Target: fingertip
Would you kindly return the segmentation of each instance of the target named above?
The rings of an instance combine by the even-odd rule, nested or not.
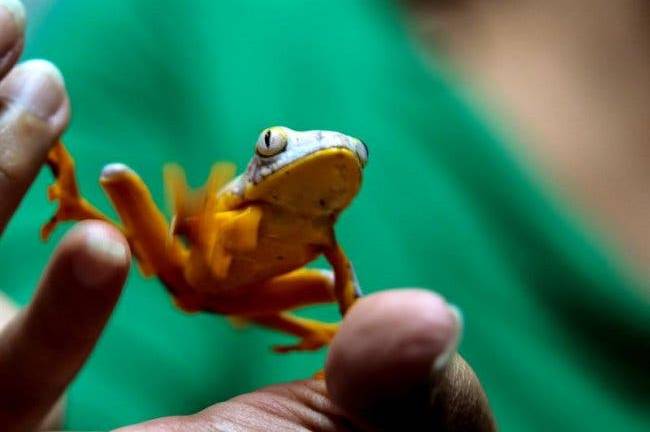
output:
[[[0,7],[4,8],[10,15],[13,22],[17,30],[21,32],[25,29],[26,17],[25,9],[21,1],[17,0],[0,0]]]
[[[129,270],[130,254],[126,241],[119,231],[104,222],[88,220],[78,223],[63,238],[54,253],[36,294],[28,309],[31,323],[50,340],[77,346],[70,351],[80,350],[98,337],[112,312],[120,296]]]
[[[44,119],[49,125],[53,136],[58,137],[62,134],[69,124],[71,115],[71,106],[69,96],[67,91],[63,74],[57,66],[48,60],[42,59],[33,59],[26,61],[19,65],[29,71],[28,73],[41,77],[42,85],[35,97],[38,99],[35,106],[30,107],[32,113]]]
[[[25,10],[21,3],[17,0],[0,0],[0,79],[8,71],[18,58],[22,49],[24,39],[23,35],[25,24]]]
[[[72,254],[71,261],[72,270],[77,280],[85,287],[91,289],[105,288],[114,289],[121,284],[114,284],[115,280],[124,277],[129,267],[130,261],[130,253],[127,241],[119,231],[110,225],[100,221],[89,220],[80,222],[71,230],[62,243],[61,247],[68,250]]]
[[[462,323],[457,312],[440,296],[428,291],[419,289],[404,289],[384,292],[366,297],[360,300],[351,308],[331,346],[326,365],[326,379],[328,391],[336,403],[353,418],[362,423],[388,424],[393,416],[402,418],[406,415],[416,416],[427,410],[432,375],[443,369],[456,349],[462,328]]]
[[[24,105],[31,113],[45,121],[50,125],[52,135],[57,137],[61,135],[69,123],[71,112],[71,108],[63,74],[55,64],[47,60],[37,58],[24,61],[15,68],[24,72],[25,75],[29,76],[28,80],[31,91],[22,91],[25,95],[24,99],[30,101]]]
[[[23,62],[12,68],[0,84],[0,96],[11,103],[22,111],[30,114],[48,126],[47,134],[53,137],[58,137],[68,124],[70,116],[70,104],[62,73],[53,63],[43,59],[32,59]],[[49,144],[52,139],[44,141]]]
[[[46,335],[40,338],[45,345],[53,341],[64,347],[70,352],[83,353],[84,348],[90,348],[108,320],[120,296],[129,270],[130,254],[126,241],[120,232],[106,223],[100,221],[88,220],[77,224],[62,239],[54,253],[35,296],[28,308],[29,321],[34,333]]]

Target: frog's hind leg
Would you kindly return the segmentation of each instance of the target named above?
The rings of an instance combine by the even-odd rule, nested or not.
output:
[[[206,309],[215,313],[244,318],[248,316],[271,315],[305,306],[336,302],[334,291],[334,275],[328,270],[302,268],[273,278],[261,284],[240,289],[242,294],[226,298],[219,296],[214,298],[206,297]]]
[[[301,307],[316,304],[331,303],[336,300],[334,276],[331,271],[302,268],[274,278],[251,290],[244,290],[246,295],[238,296],[230,300],[221,299],[215,302],[219,312],[228,314],[237,321],[251,322],[271,329],[299,337],[300,341],[295,345],[277,346],[273,348],[277,352],[282,352],[315,350],[329,344],[338,329],[338,323],[327,323],[300,317],[291,314],[286,311]]]
[[[269,290],[264,298],[270,304],[279,300],[289,301],[283,305],[287,310],[307,305],[326,302],[336,301],[343,316],[362,294],[353,266],[340,246],[334,241],[334,245],[324,250],[324,255],[331,265],[334,273],[334,278],[327,277],[325,272],[320,271],[320,277],[321,287],[328,287],[319,291],[313,291],[305,284],[304,277],[319,279],[313,270],[305,269],[298,270],[271,281],[270,286],[274,290]],[[249,320],[261,325],[297,336],[301,339],[299,344],[273,347],[276,352],[282,352],[314,350],[318,349],[329,344],[338,329],[338,324],[321,322],[292,315],[286,312],[253,317]],[[306,301],[304,296],[313,296]],[[320,298],[314,297],[316,293]],[[276,295],[268,295],[274,292]]]
[[[42,226],[40,235],[45,241],[52,233],[59,222],[74,220],[97,219],[112,223],[108,218],[80,195],[76,179],[74,168],[74,161],[62,142],[59,142],[49,151],[46,162],[55,177],[55,182],[48,187],[48,198],[52,201],[58,201],[58,209],[48,222]]]
[[[294,351],[311,351],[316,350],[328,345],[336,334],[339,324],[337,323],[328,323],[296,316],[286,312],[276,314],[247,318],[251,321],[257,324],[299,337],[300,341],[296,344],[290,345],[278,345],[273,347],[274,351],[280,353],[286,353]]]
[[[279,300],[290,301],[283,305],[288,309],[292,309],[309,304],[337,301],[342,315],[346,313],[353,304],[362,294],[353,266],[339,245],[335,244],[323,252],[333,269],[334,277],[326,277],[327,273],[320,271],[321,291],[311,291],[305,281],[312,277],[312,283],[319,279],[313,270],[305,269],[298,270],[271,281],[271,286],[274,290],[267,292],[265,299],[269,299],[269,305]],[[297,336],[301,339],[297,344],[291,345],[274,346],[274,351],[282,353],[294,351],[308,351],[318,349],[329,344],[338,330],[339,323],[327,323],[299,317],[285,312],[260,316],[255,316],[249,319],[257,324]],[[276,296],[267,296],[272,292],[276,292]],[[304,296],[311,296],[308,301]]]

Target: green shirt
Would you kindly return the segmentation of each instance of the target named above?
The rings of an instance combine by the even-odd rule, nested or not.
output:
[[[399,7],[391,1],[314,0],[196,1],[114,0],[110,2],[58,2],[31,27],[26,57],[47,57],[63,70],[73,104],[73,120],[65,140],[77,160],[82,193],[103,210],[112,211],[96,182],[103,164],[121,160],[137,170],[150,186],[158,202],[163,205],[161,166],[175,160],[186,168],[194,185],[203,182],[213,161],[234,160],[243,169],[261,128],[280,124],[296,129],[332,129],[362,138],[370,147],[370,159],[361,193],[336,226],[340,241],[355,264],[363,289],[369,293],[391,287],[422,286],[440,292],[464,311],[467,324],[461,351],[482,380],[502,431],[591,430],[647,431],[650,423],[648,372],[650,329],[649,305],[620,259],[541,186],[539,180],[507,151],[505,137],[444,73],[440,63],[425,59],[407,31]],[[187,315],[175,308],[157,279],[145,280],[134,267],[120,303],[92,357],[69,390],[66,427],[77,429],[108,428],[158,416],[192,413],[208,405],[267,384],[307,377],[322,366],[325,352],[279,356],[268,351],[271,344],[290,341],[284,336],[255,328],[235,331],[224,318],[205,314]],[[3,239],[0,251],[4,288],[21,303],[27,302],[58,236],[46,245],[38,242],[38,228],[54,210],[44,197],[50,174],[42,172]],[[336,306],[311,309],[311,316],[337,320]]]

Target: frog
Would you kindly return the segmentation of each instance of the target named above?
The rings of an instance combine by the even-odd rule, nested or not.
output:
[[[188,184],[184,170],[177,164],[164,165],[163,178],[172,216],[168,218],[155,201],[143,180],[133,169],[122,163],[110,163],[101,170],[99,182],[121,221],[113,221],[81,195],[75,172],[75,161],[64,144],[59,140],[48,153],[47,162],[55,180],[48,188],[48,198],[58,204],[55,213],[41,228],[40,237],[46,241],[61,222],[91,219],[104,221],[118,228],[125,237],[143,276],[158,278],[181,310],[190,313],[204,312],[223,315],[235,323],[250,323],[296,337],[295,343],[273,346],[275,352],[312,351],[328,345],[338,330],[339,323],[324,322],[297,315],[295,309],[318,304],[336,303],[343,317],[362,294],[353,266],[336,238],[334,226],[341,212],[348,207],[360,190],[363,172],[368,160],[368,147],[362,140],[334,131],[317,130],[297,131],[281,125],[263,129],[255,143],[253,155],[245,171],[236,177],[234,164],[219,162],[213,165],[202,188],[192,189]],[[307,266],[322,255],[329,264],[331,270],[311,268]]]

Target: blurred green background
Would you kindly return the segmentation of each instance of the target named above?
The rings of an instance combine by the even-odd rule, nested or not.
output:
[[[616,254],[541,186],[542,182],[507,151],[505,133],[486,119],[487,108],[475,105],[438,60],[425,57],[406,27],[400,4],[389,0],[157,1],[150,0],[100,2],[61,0],[36,11],[24,58],[43,57],[53,61],[63,71],[73,104],[73,119],[65,140],[76,159],[83,194],[104,211],[112,211],[96,182],[103,164],[115,161],[127,163],[143,177],[163,206],[161,167],[172,160],[184,166],[193,185],[202,184],[214,160],[233,160],[241,170],[251,156],[258,131],[270,125],[285,125],[295,129],[331,129],[362,138],[371,150],[362,192],[336,225],[339,239],[354,263],[364,290],[369,293],[392,287],[422,286],[439,292],[463,310],[467,326],[460,350],[479,375],[502,430],[648,430],[648,305],[633,285],[638,284]],[[72,429],[109,428],[158,416],[192,413],[220,400],[272,383],[308,377],[322,366],[325,353],[274,355],[268,346],[289,341],[283,336],[254,328],[234,330],[224,318],[204,314],[186,315],[175,308],[158,280],[144,280],[134,267],[120,303],[94,354],[69,391],[66,423]],[[38,228],[54,210],[44,197],[51,176],[43,171],[2,240],[0,259],[9,293],[21,303],[27,302],[49,254],[64,230],[46,245],[38,242]],[[313,308],[310,315],[337,320],[336,307]]]

